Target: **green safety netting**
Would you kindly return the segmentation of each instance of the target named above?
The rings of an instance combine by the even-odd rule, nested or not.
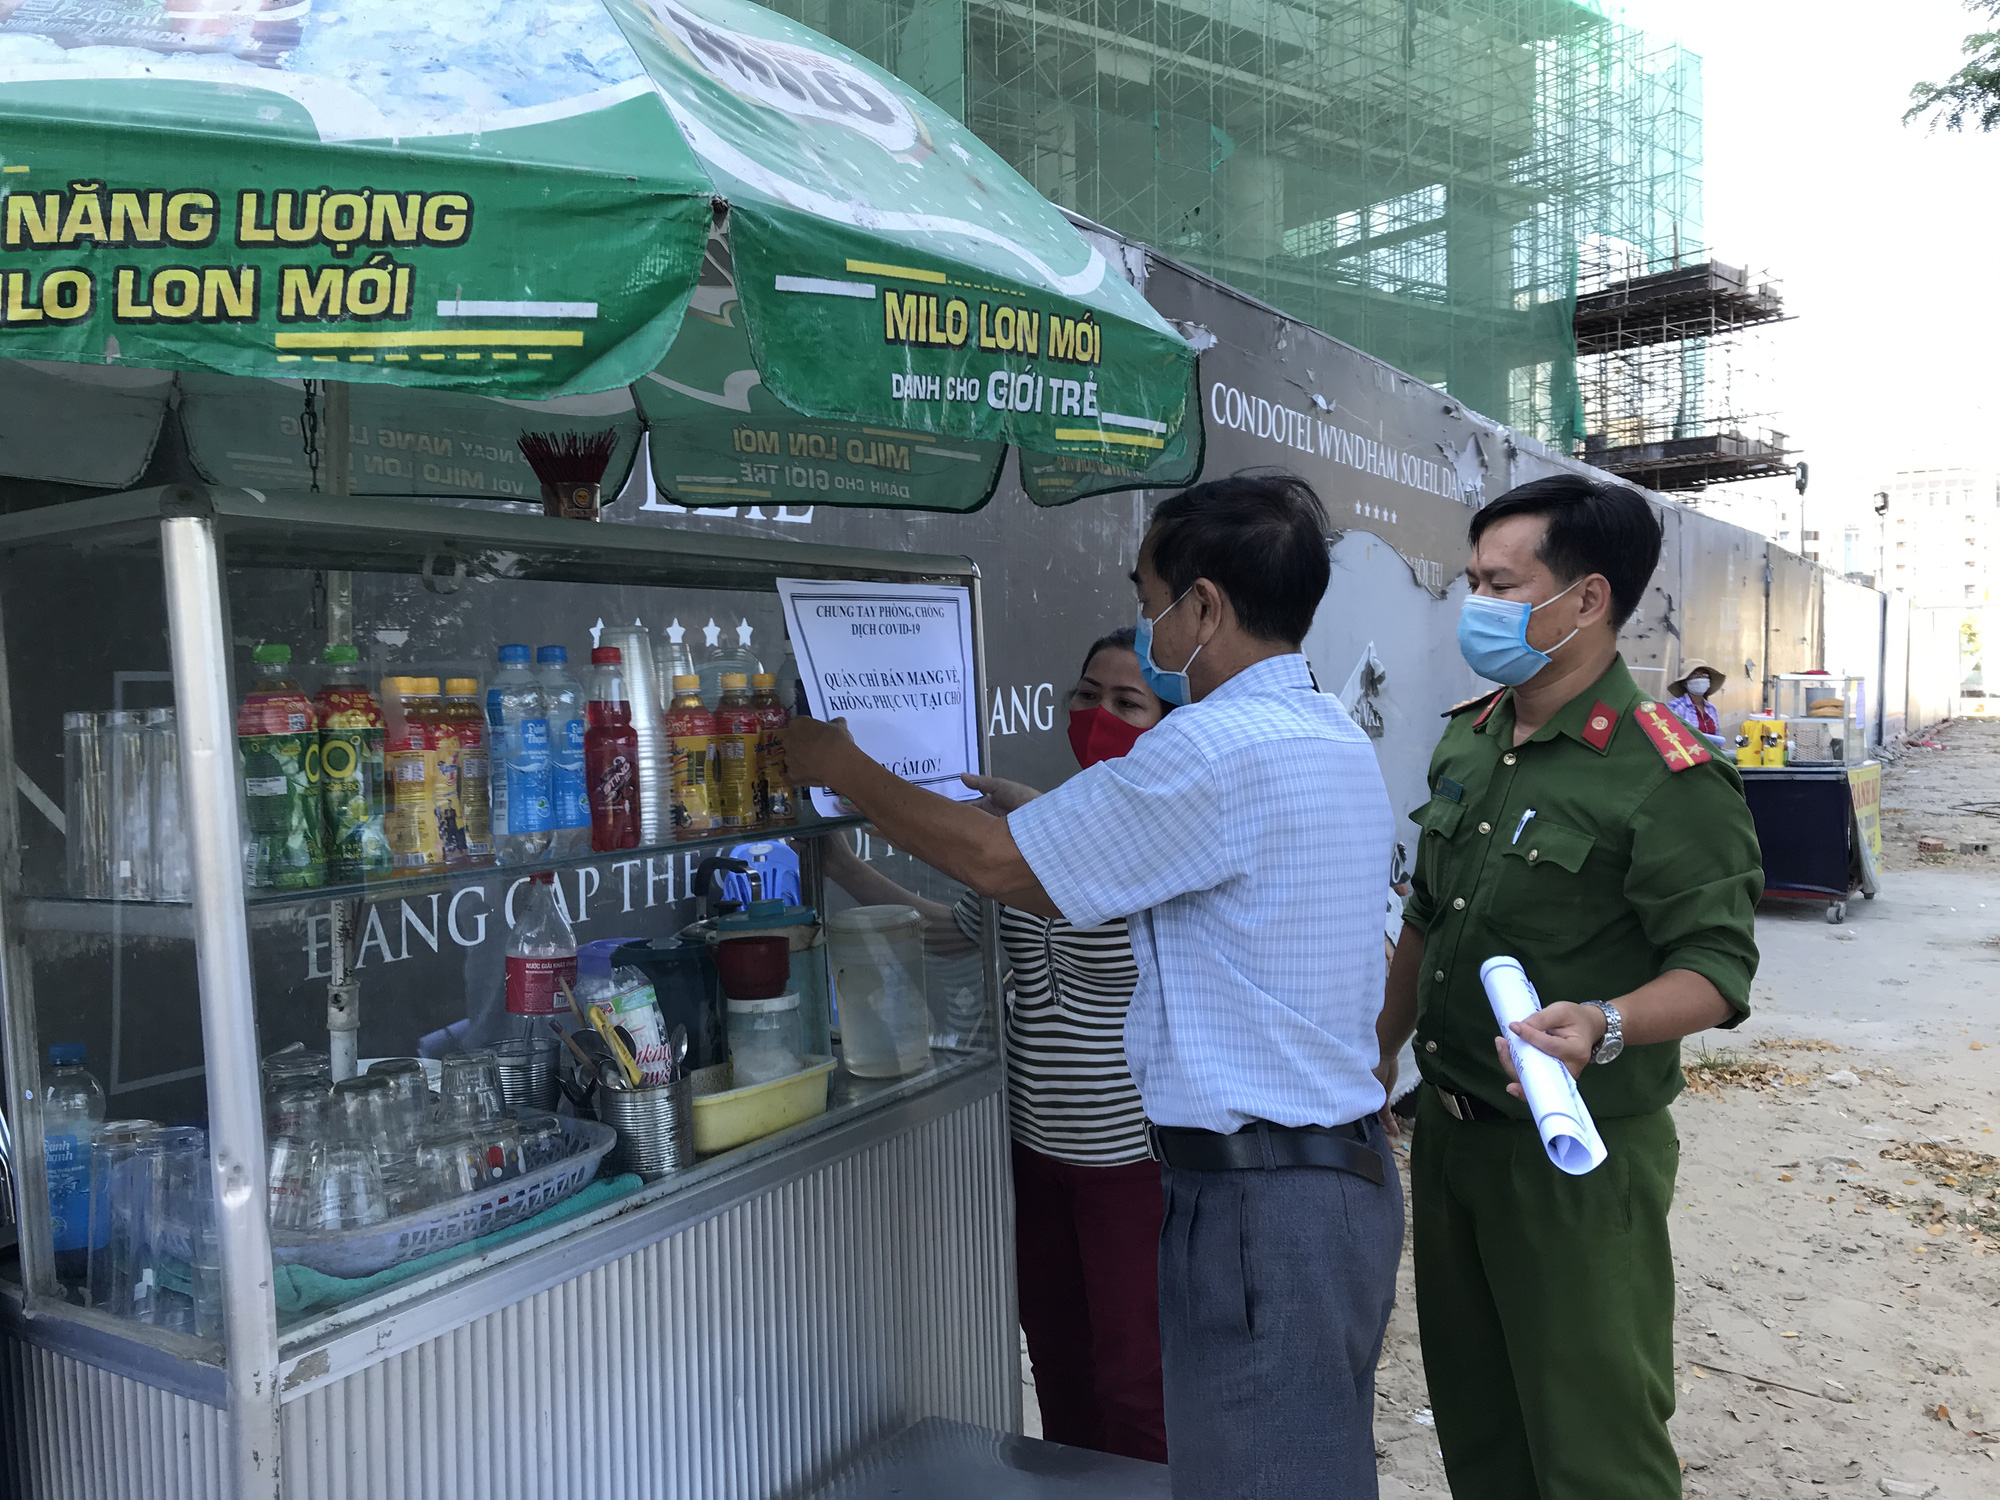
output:
[[[380,493],[482,493],[511,459],[458,463],[541,426],[618,425],[626,463],[643,420],[660,489],[681,504],[830,503],[972,509],[992,493],[1007,444],[1022,449],[1022,483],[1043,504],[1105,489],[1185,481],[1200,464],[1192,350],[1069,222],[961,124],[923,96],[823,35],[741,0],[97,0],[26,0],[0,19],[0,347],[10,357],[0,390],[66,410],[73,444],[93,418],[117,427],[116,449],[175,407],[197,468],[222,483],[303,473],[285,442],[304,380],[340,382],[348,409],[331,461],[344,487]]]

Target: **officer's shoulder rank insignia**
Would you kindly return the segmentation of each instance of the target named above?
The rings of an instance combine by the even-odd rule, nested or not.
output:
[[[1506,689],[1502,688],[1489,693],[1476,695],[1452,706],[1442,713],[1441,717],[1450,718],[1481,704],[1487,704],[1488,713]],[[1483,723],[1485,713],[1475,723]]]
[[[1692,734],[1679,717],[1655,702],[1649,700],[1641,703],[1634,711],[1635,718],[1672,773],[1677,772],[1711,760],[1708,748]]]

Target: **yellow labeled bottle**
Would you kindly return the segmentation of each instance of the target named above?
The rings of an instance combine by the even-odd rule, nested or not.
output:
[[[702,701],[698,674],[677,674],[673,680],[673,699],[664,717],[671,751],[671,818],[675,839],[693,839],[707,836],[718,828],[714,717]]]
[[[490,770],[486,716],[478,695],[478,681],[472,678],[449,678],[444,683],[443,719],[455,730],[458,746],[456,818],[462,852],[455,853],[449,844],[446,849],[447,864],[482,867],[494,862],[490,820]]]
[[[749,831],[759,826],[757,791],[759,758],[758,747],[763,728],[759,711],[751,702],[746,673],[726,673],[721,676],[722,697],[715,712],[720,828],[724,832]]]
[[[385,825],[393,870],[398,874],[414,874],[443,869],[444,857],[435,822],[436,753],[431,741],[435,713],[427,710],[418,686],[425,680],[408,677],[389,677],[381,683],[387,734],[384,744],[388,801]]]
[[[466,863],[462,800],[459,787],[461,726],[448,715],[443,702],[440,679],[434,677],[408,678],[406,712],[423,722],[430,759],[431,821],[441,860],[447,865]]]
[[[791,718],[779,699],[775,674],[756,674],[752,680],[753,693],[751,701],[760,719],[758,794],[761,826],[792,826],[797,820],[797,804],[794,790],[789,781],[783,747],[783,734]]]

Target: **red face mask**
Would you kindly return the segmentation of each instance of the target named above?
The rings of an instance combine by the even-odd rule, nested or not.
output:
[[[1101,761],[1123,757],[1130,752],[1137,739],[1145,732],[1100,705],[1088,709],[1071,711],[1068,731],[1069,739],[1080,766],[1087,768]]]

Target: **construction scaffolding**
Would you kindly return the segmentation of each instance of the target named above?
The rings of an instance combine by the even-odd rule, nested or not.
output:
[[[1054,202],[1157,247],[1439,386],[1471,406],[1570,451],[1587,430],[1571,326],[1581,246],[1598,236],[1649,260],[1700,238],[1700,61],[1574,0],[778,0],[775,7],[835,36],[955,111]]]
[[[1656,489],[1685,491],[1743,479],[1768,478],[1791,472],[1784,435],[1763,425],[1771,414],[1762,379],[1767,363],[1759,334],[1786,317],[1779,287],[1769,277],[1709,259],[1697,250],[1655,262],[1641,261],[1627,246],[1595,239],[1583,246],[1574,327],[1586,417],[1585,455],[1592,464]]]

